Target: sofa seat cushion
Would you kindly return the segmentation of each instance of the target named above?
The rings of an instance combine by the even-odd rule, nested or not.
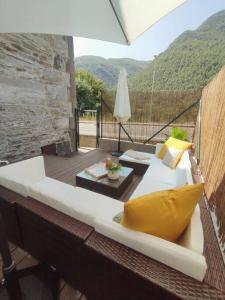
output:
[[[94,226],[94,219],[98,216],[107,217],[110,213],[116,214],[123,210],[123,203],[117,200],[82,188],[73,186],[48,177],[45,177],[44,179],[37,183],[30,186],[29,189],[29,196],[53,208],[74,218],[91,226]]]
[[[131,199],[133,199],[141,196],[147,194],[159,191],[175,188],[176,187],[175,184],[168,183],[164,182],[160,182],[156,180],[152,179],[149,180],[148,177],[144,177],[139,184],[132,194],[130,198]]]
[[[38,156],[33,158],[18,162],[5,166],[0,168],[0,185],[1,185],[7,188],[24,196],[28,196],[28,185],[32,184],[40,180],[45,177],[44,161],[42,156]]]
[[[134,198],[150,193],[163,190],[172,189],[177,187],[181,187],[187,184],[193,184],[192,176],[191,171],[189,167],[186,168],[185,165],[189,165],[186,162],[180,165],[175,169],[171,169],[163,164],[161,160],[156,157],[152,157],[151,164],[147,170],[141,181],[131,196],[130,199]]]
[[[152,164],[150,166],[147,170],[143,178],[144,179],[148,178],[149,182],[149,185],[152,180],[159,182],[161,182],[174,186],[176,186],[176,171],[164,165],[160,159],[156,158],[152,160]]]
[[[152,235],[141,232],[135,231],[127,228],[119,224],[114,221],[110,217],[106,218],[99,217],[95,219],[95,230],[101,234],[110,238],[147,256],[152,258],[173,268],[183,273],[196,279],[197,280],[202,281],[204,277],[207,267],[205,257],[199,253],[175,243],[156,237]]]
[[[163,164],[162,160],[158,158],[155,155],[151,160],[151,164],[149,168],[147,170],[144,176],[153,179],[163,182],[165,182],[174,185],[176,182],[176,186],[182,186],[187,183],[192,184],[191,165],[188,152],[186,151],[183,155],[181,160],[178,165],[175,169],[172,169],[167,166]]]

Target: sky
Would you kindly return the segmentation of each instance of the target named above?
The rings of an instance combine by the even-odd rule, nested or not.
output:
[[[158,22],[143,34],[134,42],[130,46],[126,46],[108,42],[106,42],[90,39],[74,37],[74,48],[75,58],[84,55],[92,55],[101,56],[105,58],[120,58],[127,57],[139,60],[152,60],[156,54],[157,55],[167,49],[171,42],[179,36],[183,32],[187,30],[194,30],[206,19],[213,14],[221,10],[225,9],[225,0],[188,0],[187,2],[176,9]]]

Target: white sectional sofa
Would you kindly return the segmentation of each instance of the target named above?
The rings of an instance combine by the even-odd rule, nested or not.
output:
[[[10,189],[26,197],[29,196],[45,204],[95,228],[96,231],[118,242],[161,262],[198,280],[203,281],[207,266],[203,253],[204,240],[199,207],[197,206],[190,223],[186,231],[177,243],[173,243],[151,235],[135,231],[128,229],[113,221],[113,217],[117,214],[123,211],[123,203],[114,199],[79,187],[75,187],[46,176],[44,167],[43,156],[30,159],[0,168],[0,185]],[[143,162],[150,165],[137,188],[132,195],[131,199],[147,193],[167,189],[173,188],[187,184],[192,184],[191,166],[188,153],[185,153],[177,168],[173,170],[162,164],[162,161],[153,154],[145,153],[150,159]],[[128,160],[135,161],[124,154],[122,158]],[[160,146],[156,146],[158,151]]]

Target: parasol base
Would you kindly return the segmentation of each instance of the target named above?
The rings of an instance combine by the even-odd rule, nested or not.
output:
[[[123,152],[119,151],[120,152],[117,151],[115,151],[111,153],[112,156],[119,157],[123,155]]]

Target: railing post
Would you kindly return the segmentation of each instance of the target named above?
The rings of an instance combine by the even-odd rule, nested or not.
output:
[[[132,139],[127,131],[121,123],[120,122],[120,126],[123,130],[131,142],[134,143],[133,139]],[[113,112],[112,111],[105,101],[102,99],[102,101],[110,113],[113,115]]]
[[[76,151],[79,147],[80,145],[80,141],[79,126],[79,109],[77,108],[76,107],[74,111],[75,117],[75,124],[76,140]]]
[[[103,120],[102,115],[103,117],[102,104],[102,99],[101,99],[100,114],[100,129],[101,127],[100,133],[101,139],[103,136],[103,132],[102,134],[103,130],[103,122],[102,122]]]
[[[100,147],[99,146],[100,129],[100,112],[99,108],[97,108],[96,113],[96,148]]]

